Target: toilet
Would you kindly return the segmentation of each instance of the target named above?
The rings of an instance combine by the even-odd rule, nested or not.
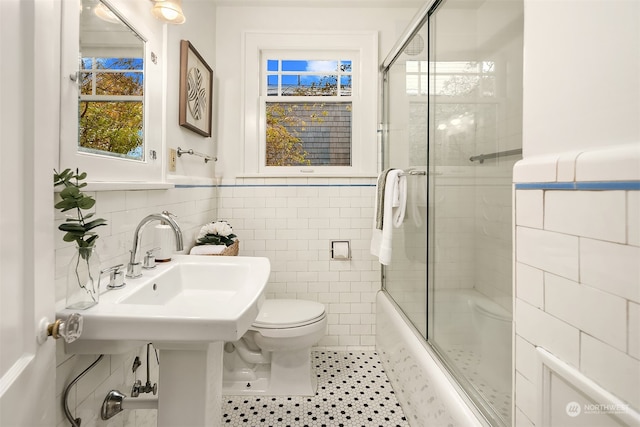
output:
[[[311,363],[311,349],[326,333],[327,318],[324,305],[317,302],[304,300],[270,299],[264,301],[256,320],[239,341],[225,343],[223,361],[223,394],[232,395],[255,395],[259,394],[279,396],[314,396],[317,388],[317,379]]]
[[[480,362],[478,367],[478,371],[482,377],[496,389],[500,391],[509,390],[511,386],[511,352],[504,349],[511,349],[511,339],[512,317],[510,313],[496,303],[486,298],[477,298],[468,300],[472,310],[472,318],[475,331],[480,340],[479,353]]]

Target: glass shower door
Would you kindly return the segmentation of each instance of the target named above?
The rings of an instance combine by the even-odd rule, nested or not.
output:
[[[429,341],[484,415],[494,425],[511,425],[512,283],[512,167],[521,158],[522,52],[522,4],[518,2],[494,1],[460,2],[449,0],[444,2],[429,16],[429,205],[431,209],[428,238]]]
[[[392,263],[383,269],[383,287],[415,328],[425,339],[486,419],[494,426],[511,426],[512,352],[512,170],[522,151],[522,100],[523,2],[516,0],[434,0],[423,8],[411,28],[383,64],[383,167],[403,168],[408,175],[407,213],[402,226],[394,231]]]
[[[428,221],[427,204],[427,152],[428,84],[427,27],[423,26],[412,38],[388,71],[384,76],[384,89],[385,132],[383,142],[385,167],[401,168],[405,171],[407,182],[407,202],[406,213],[403,223],[393,234],[392,247],[393,259],[392,264],[383,268],[385,289],[424,338],[427,336],[427,258],[426,249]]]

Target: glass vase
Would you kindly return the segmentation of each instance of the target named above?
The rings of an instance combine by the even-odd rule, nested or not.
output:
[[[100,260],[94,246],[89,247],[76,247],[76,251],[68,267],[67,280],[66,308],[78,310],[83,310],[91,307],[97,304],[99,300],[100,268]]]

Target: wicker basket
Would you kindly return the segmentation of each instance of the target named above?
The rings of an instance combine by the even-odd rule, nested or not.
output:
[[[211,256],[237,256],[239,251],[239,240],[236,240],[233,244],[229,246],[225,249],[219,254],[211,254]]]

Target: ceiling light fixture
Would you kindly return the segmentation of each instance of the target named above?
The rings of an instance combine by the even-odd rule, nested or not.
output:
[[[117,24],[121,23],[120,19],[104,4],[99,1],[94,10],[95,15],[104,21]]]
[[[181,0],[151,0],[153,4],[152,13],[156,18],[169,23],[176,24],[180,24],[184,23],[186,19],[183,13],[181,5]]]

